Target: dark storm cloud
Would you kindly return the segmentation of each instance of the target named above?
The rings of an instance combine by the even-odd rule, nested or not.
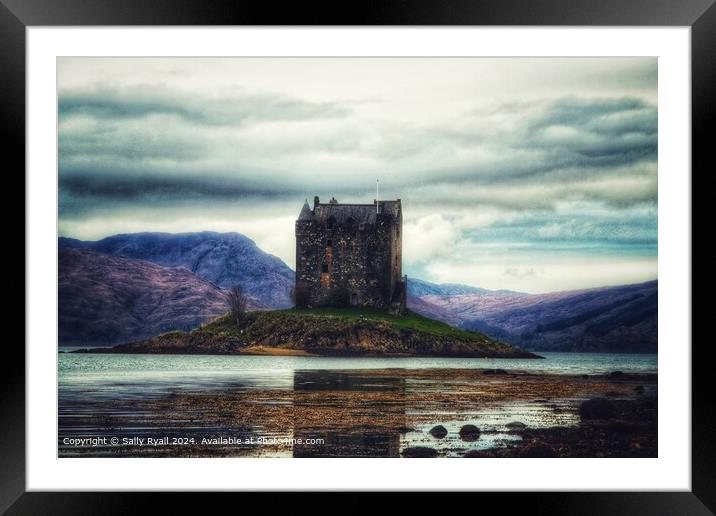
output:
[[[83,210],[82,204],[77,205],[77,200],[83,200],[89,206],[99,207],[109,204],[126,204],[151,202],[173,203],[180,202],[210,202],[214,200],[231,200],[260,197],[267,199],[283,198],[292,194],[291,190],[284,189],[280,185],[272,188],[223,177],[147,176],[140,177],[124,174],[118,171],[113,174],[92,174],[88,169],[79,173],[67,174],[59,180],[60,203],[61,211],[74,212]]]
[[[510,112],[520,121],[519,127],[505,132],[497,125],[492,134],[481,127],[478,131],[452,129],[448,130],[426,131],[421,140],[444,140],[462,148],[484,147],[502,151],[501,159],[480,173],[485,181],[510,181],[516,178],[543,177],[557,171],[570,169],[579,175],[579,168],[588,171],[591,177],[614,168],[644,161],[655,161],[657,156],[657,109],[639,99],[628,98],[614,99],[590,99],[564,98],[546,104],[535,111],[534,105],[523,105],[528,114],[521,117],[514,106],[509,106],[503,112]],[[464,170],[443,171],[443,177],[462,178],[474,174],[475,168],[467,166]]]
[[[343,117],[350,113],[347,109],[330,102],[318,103],[305,101],[281,95],[264,94],[260,95],[239,94],[232,96],[217,97],[185,94],[162,87],[149,85],[139,87],[125,88],[121,90],[105,87],[86,90],[61,91],[59,98],[59,115],[61,119],[74,115],[83,115],[97,119],[116,120],[141,118],[153,115],[171,115],[195,124],[220,125],[237,125],[267,121],[296,120]]]
[[[74,216],[113,206],[118,207],[175,206],[185,204],[210,205],[215,202],[220,203],[247,200],[281,201],[298,202],[299,193],[309,194],[300,190],[301,186],[289,182],[269,184],[259,181],[249,181],[240,177],[233,177],[218,173],[187,177],[183,175],[170,174],[154,175],[138,175],[130,171],[114,168],[110,172],[94,173],[91,168],[75,169],[60,176],[59,181],[59,208],[63,215]],[[365,192],[343,188],[343,196]],[[247,175],[261,176],[259,172]]]
[[[165,89],[149,88],[103,89],[63,92],[60,98],[60,170],[61,206],[97,206],[103,201],[132,204],[152,200],[208,202],[238,197],[302,196],[308,192],[335,191],[346,197],[366,191],[366,177],[341,164],[352,160],[366,163],[366,174],[375,167],[388,173],[386,188],[392,180],[397,195],[410,193],[413,204],[430,203],[444,200],[456,205],[486,205],[515,210],[551,209],[559,200],[603,201],[617,207],[656,201],[657,108],[638,98],[564,98],[497,105],[481,112],[466,112],[452,125],[386,127],[355,118],[352,113],[335,103],[314,103],[282,96],[240,95],[232,99],[192,96]],[[272,124],[267,136],[280,135],[275,144],[247,131],[263,121]],[[471,197],[459,195],[466,187],[485,187]],[[331,121],[339,123],[335,131],[319,130]],[[639,183],[633,188],[624,188],[625,176]],[[153,119],[151,115],[170,115],[176,122]],[[313,161],[317,155],[332,159],[331,165]],[[301,130],[291,132],[291,122],[302,121]],[[266,147],[266,153],[257,151],[257,145]],[[602,178],[606,184],[593,184]]]
[[[311,102],[277,94],[248,94],[239,92],[231,96],[191,95],[160,86],[144,86],[115,89],[106,87],[78,90],[61,91],[59,98],[59,148],[60,176],[86,173],[89,183],[94,176],[102,176],[104,184],[109,184],[115,175],[120,176],[115,180],[122,185],[124,175],[151,177],[158,174],[167,176],[147,183],[162,183],[163,188],[150,187],[150,190],[173,191],[166,187],[181,168],[194,177],[196,190],[205,192],[205,197],[225,195],[215,187],[215,168],[224,168],[229,175],[238,168],[235,163],[216,164],[216,150],[231,154],[235,151],[230,144],[221,144],[220,139],[229,140],[239,127],[244,129],[265,123],[294,122],[340,119],[349,115],[350,110],[331,102]],[[328,150],[341,148],[341,141],[325,144]],[[206,189],[197,187],[208,176]],[[115,190],[125,191],[121,185]],[[228,192],[235,191],[227,185]]]
[[[556,101],[549,105],[544,114],[528,122],[527,129],[528,138],[527,145],[541,147],[554,153],[563,152],[565,161],[575,164],[590,164],[594,163],[608,165],[626,164],[649,158],[656,158],[657,148],[657,112],[655,107],[647,105],[641,100],[628,98],[616,99],[586,100],[574,98],[568,98]]]
[[[534,132],[547,127],[560,125],[576,127],[582,127],[591,132],[615,136],[635,132],[647,134],[656,134],[657,127],[656,108],[647,104],[641,99],[629,98],[607,99],[581,99],[574,97],[567,97],[550,103],[544,113],[529,121],[528,126],[529,130]]]
[[[92,130],[68,134],[60,132],[59,150],[60,167],[62,171],[66,161],[75,159],[84,160],[90,159],[97,165],[93,173],[103,173],[101,169],[106,169],[109,163],[112,168],[117,163],[125,163],[129,161],[165,160],[178,161],[194,161],[206,155],[205,144],[200,136],[191,136],[163,131],[151,131],[141,128],[124,127],[114,124],[104,124]]]

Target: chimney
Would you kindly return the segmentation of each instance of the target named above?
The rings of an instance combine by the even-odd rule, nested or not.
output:
[[[313,209],[315,210],[318,205],[320,205],[320,203],[319,196],[314,196],[314,205]]]

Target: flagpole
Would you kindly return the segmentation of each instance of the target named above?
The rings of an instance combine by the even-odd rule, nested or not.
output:
[[[379,214],[379,179],[376,179],[376,214]]]

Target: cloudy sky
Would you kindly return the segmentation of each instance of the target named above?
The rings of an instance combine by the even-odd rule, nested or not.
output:
[[[438,282],[457,282],[488,288],[540,292],[638,282],[657,278],[657,66],[656,59],[609,58],[567,59],[462,58],[456,59],[131,59],[59,58],[59,235],[91,240],[126,231],[238,231],[254,239],[259,246],[294,267],[294,222],[305,198],[334,196],[341,202],[373,202],[377,177],[381,182],[381,198],[402,198],[404,210],[404,271],[410,276]]]

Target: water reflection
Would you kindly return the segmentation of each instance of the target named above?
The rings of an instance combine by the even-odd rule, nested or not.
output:
[[[321,370],[317,371],[296,371],[294,375],[294,442],[293,457],[399,457],[401,443],[400,431],[405,428],[405,379],[401,377],[373,376],[363,373]],[[318,409],[326,415],[320,422],[304,416]],[[369,393],[376,395],[365,399],[354,394]],[[379,396],[383,393],[390,393],[387,397]],[[327,396],[314,396],[324,392]]]

